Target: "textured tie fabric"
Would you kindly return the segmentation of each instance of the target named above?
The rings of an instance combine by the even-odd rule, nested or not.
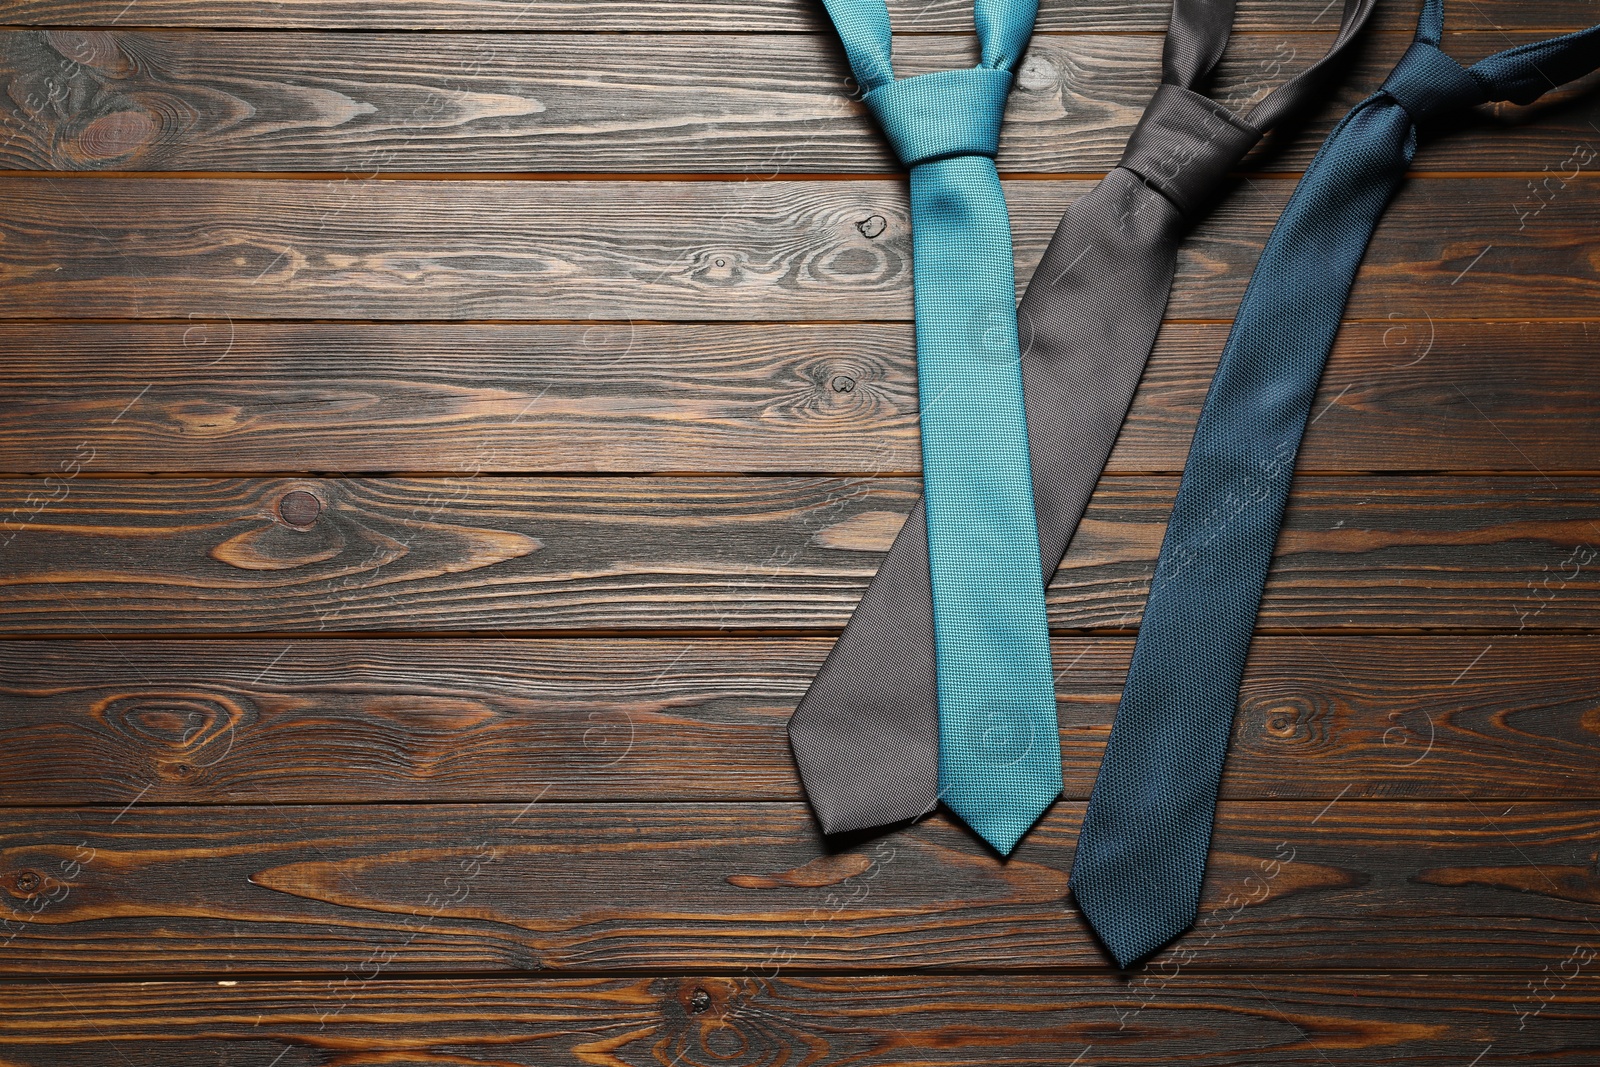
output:
[[[1116,169],[1065,214],[1018,309],[1042,576],[1054,573],[1106,461],[1163,318],[1182,235],[1206,214],[1228,181],[1228,172],[1261,138],[1324,89],[1334,61],[1357,36],[1376,0],[1346,0],[1340,30],[1328,55],[1267,97],[1244,119],[1193,91],[1212,71],[1226,47],[1233,19],[1233,0],[1176,0],[1163,58],[1163,80]],[[789,737],[807,796],[825,833],[840,833],[917,818],[950,796],[941,792],[941,703],[924,507],[920,502],[906,522],[849,623],[790,722]],[[1037,724],[1050,732],[1033,747],[1056,758],[1059,744],[1052,693],[1051,710]],[[924,268],[920,241],[915,248],[919,280]],[[940,404],[924,387],[923,403]]]
[[[1545,92],[1600,65],[1600,28],[1500,53],[1465,69],[1441,51],[1441,0],[1427,0],[1415,42],[1378,92],[1357,106],[1337,125],[1310,165],[1271,235],[1249,284],[1200,417],[1156,568],[1122,701],[1081,832],[1070,884],[1083,913],[1119,964],[1125,966],[1155,951],[1190,926],[1196,916],[1217,794],[1248,648],[1301,440],[1324,364],[1372,232],[1403,178],[1416,148],[1416,125],[1488,101],[1531,102]]]
[[[825,0],[867,104],[910,176],[918,379],[926,505],[923,581],[931,583],[937,678],[938,784],[943,801],[1001,853],[1007,853],[1061,792],[1061,763],[1018,348],[1013,254],[1008,216],[994,160],[1014,66],[1031,35],[1037,0],[976,0],[974,17],[982,49],[980,66],[896,80],[892,71],[890,25],[884,0]]]

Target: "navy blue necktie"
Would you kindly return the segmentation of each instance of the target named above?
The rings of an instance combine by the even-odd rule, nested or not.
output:
[[[1529,102],[1600,65],[1600,27],[1506,51],[1465,68],[1441,52],[1442,1],[1426,0],[1415,41],[1378,92],[1355,107],[1334,129],[1308,168],[1268,241],[1243,299],[1200,417],[1157,565],[1124,693],[1080,835],[1070,886],[1085,916],[1118,963],[1124,966],[1153,952],[1192,925],[1196,916],[1222,769],[1259,602],[1277,538],[1297,453],[1320,377],[1358,268],[1374,229],[1402,181],[1416,149],[1418,124],[1489,101]]]

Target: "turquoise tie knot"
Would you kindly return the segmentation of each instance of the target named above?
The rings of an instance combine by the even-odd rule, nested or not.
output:
[[[1440,113],[1471,107],[1486,101],[1489,95],[1482,83],[1460,64],[1428,41],[1415,41],[1382,86],[1381,91],[1390,97],[1410,114],[1414,122],[1421,122]]]
[[[897,157],[908,168],[937,159],[974,154],[991,158],[997,154],[1001,124],[1013,76],[1009,71],[980,67],[932,73],[890,82],[868,92],[864,99],[877,119]]]

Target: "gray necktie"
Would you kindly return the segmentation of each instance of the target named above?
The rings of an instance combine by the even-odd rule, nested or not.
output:
[[[1163,55],[1163,78],[1117,168],[1066,212],[1018,308],[1025,399],[1043,575],[1054,575],[1114,443],[1164,316],[1182,236],[1211,209],[1235,166],[1264,135],[1325,90],[1336,58],[1355,40],[1377,0],[1346,0],[1339,31],[1327,56],[1265,98],[1245,118],[1195,92],[1220,60],[1233,22],[1234,0],[1176,0]],[[926,521],[919,501],[789,724],[790,742],[808,798],[826,834],[862,829],[921,817],[938,803],[939,725]]]

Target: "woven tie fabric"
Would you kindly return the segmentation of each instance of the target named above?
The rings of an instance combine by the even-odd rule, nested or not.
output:
[[[1061,765],[1017,337],[1015,282],[1009,220],[994,162],[1014,65],[1029,41],[1037,0],[976,0],[974,17],[982,49],[980,66],[895,80],[892,67],[890,25],[884,0],[826,0],[865,100],[910,176],[917,356],[925,495],[926,571],[932,592],[938,703],[937,797],[1004,855],[1061,792]]]
[[[1083,913],[1120,966],[1147,956],[1192,925],[1197,911],[1218,790],[1246,657],[1299,446],[1324,364],[1372,232],[1402,181],[1416,149],[1416,124],[1494,99],[1524,103],[1600,65],[1600,28],[1500,53],[1465,69],[1441,51],[1441,0],[1426,0],[1415,42],[1378,92],[1357,106],[1339,123],[1313,159],[1268,241],[1238,311],[1198,424],[1156,569],[1122,700],[1082,829],[1070,884]]]
[[[1271,129],[1323,93],[1336,60],[1358,35],[1376,0],[1346,0],[1339,32],[1327,56],[1266,97],[1243,119],[1194,91],[1209,75],[1226,48],[1233,19],[1233,0],[1176,0],[1163,58],[1163,79],[1117,169],[1066,212],[1019,307],[1023,378],[1043,576],[1055,572],[1109,454],[1163,319],[1182,235],[1208,211],[1228,182],[1229,170]],[[790,723],[789,737],[806,793],[825,833],[841,833],[912,819],[931,811],[939,797],[940,707],[925,514],[919,502]],[[877,85],[891,75],[870,49],[861,55]],[[918,214],[917,272],[926,277],[923,215]],[[1047,721],[1052,733],[1040,751],[1058,750],[1053,712]],[[940,403],[924,387],[923,402]]]

